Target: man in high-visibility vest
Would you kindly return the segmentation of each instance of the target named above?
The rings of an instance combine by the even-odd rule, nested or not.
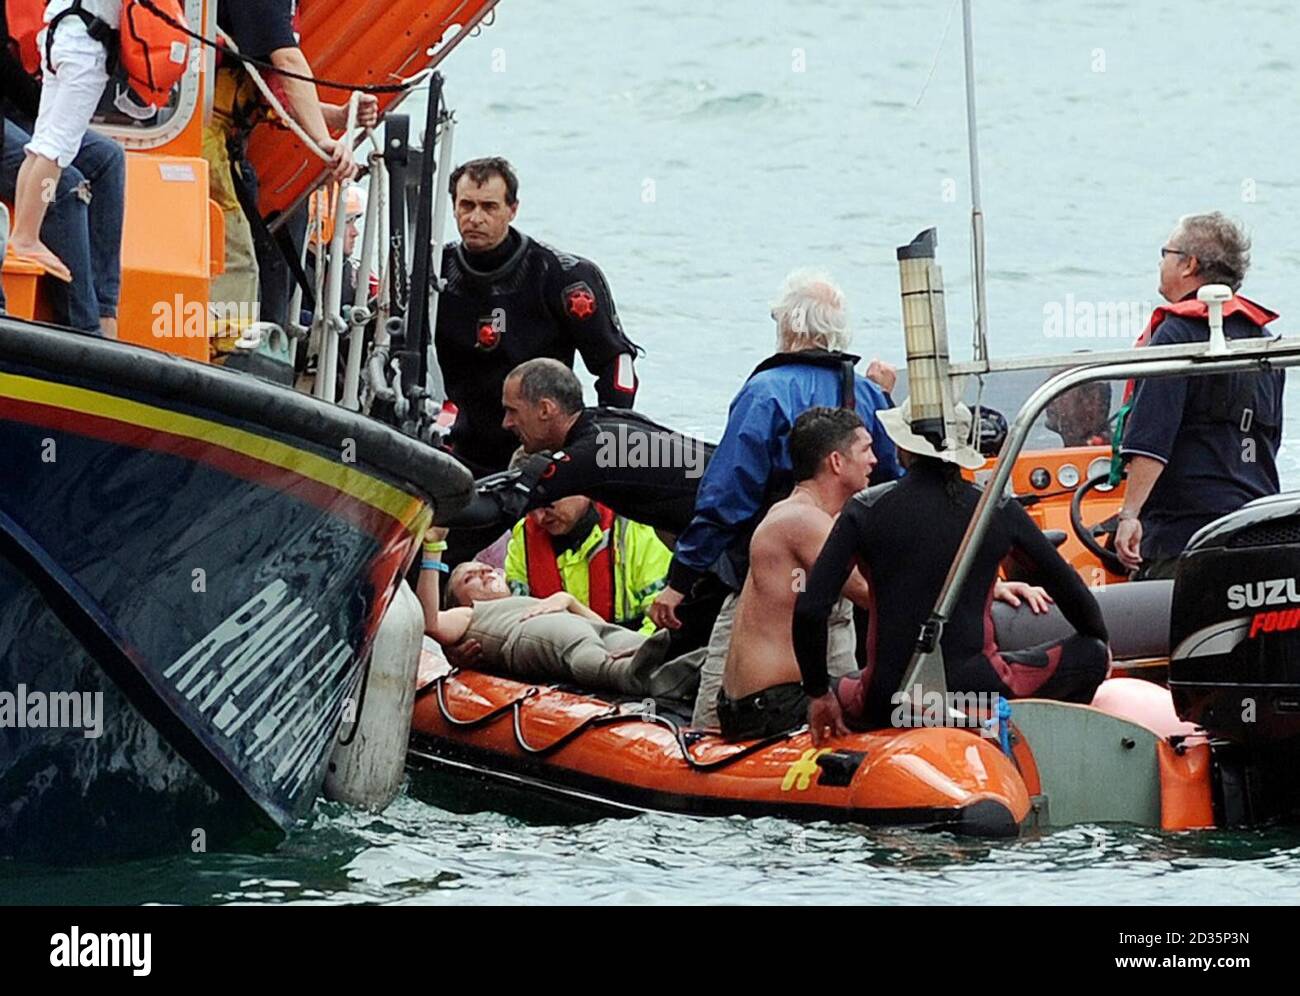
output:
[[[544,598],[563,589],[609,622],[649,634],[656,628],[644,611],[663,587],[672,554],[650,526],[627,519],[584,496],[572,496],[531,511],[514,526],[506,556],[506,577],[513,594]]]

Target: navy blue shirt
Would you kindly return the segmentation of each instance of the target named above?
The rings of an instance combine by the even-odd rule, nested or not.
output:
[[[219,27],[231,37],[243,55],[265,60],[276,50],[299,47],[293,24],[295,5],[293,0],[229,0],[219,5],[217,20]]]
[[[1140,513],[1142,532],[1141,556],[1147,561],[1176,557],[1199,528],[1253,499],[1280,492],[1276,455],[1281,439],[1284,371],[1137,380],[1131,410],[1123,429],[1120,453],[1126,458],[1141,454],[1166,464]],[[1155,331],[1150,345],[1185,344],[1209,339],[1207,320],[1169,314]],[[1224,318],[1225,337],[1232,339],[1264,336],[1269,333],[1239,312]]]

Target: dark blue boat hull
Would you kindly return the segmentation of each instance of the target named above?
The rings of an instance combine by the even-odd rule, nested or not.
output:
[[[414,554],[433,507],[449,508],[468,497],[471,481],[453,461],[368,420],[246,378],[142,350],[0,323],[0,450],[9,469],[0,474],[0,853],[76,862],[110,854],[223,846],[245,835],[286,829],[312,806],[343,714],[356,707],[364,659],[388,601]],[[95,708],[71,717],[74,694],[85,707],[102,701],[97,730],[87,730]]]

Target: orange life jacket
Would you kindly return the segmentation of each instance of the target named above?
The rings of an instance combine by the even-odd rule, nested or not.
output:
[[[589,608],[608,621],[615,620],[614,587],[614,545],[613,528],[616,514],[609,508],[596,502],[600,528],[606,535],[607,541],[588,563]],[[549,535],[530,517],[525,517],[523,529],[529,591],[533,597],[543,598],[564,590],[558,564]]]
[[[1208,319],[1209,311],[1207,303],[1196,299],[1190,299],[1156,307],[1146,327],[1135,342],[1137,348],[1147,344],[1160,324],[1171,314],[1186,317]],[[1256,325],[1262,327],[1276,319],[1277,314],[1239,295],[1235,295],[1223,304],[1223,319],[1238,313],[1243,314]],[[1134,390],[1135,381],[1131,378],[1126,384],[1123,401],[1128,402]]]
[[[69,14],[82,19],[91,35],[114,50],[131,88],[146,103],[157,108],[164,105],[188,66],[191,42],[181,0],[122,0],[121,18],[114,46],[112,29],[87,11],[75,0],[73,6],[53,19],[46,41],[47,53],[59,22]],[[9,33],[17,45],[22,64],[29,73],[36,74],[41,70],[41,54],[37,39],[42,29],[48,0],[7,0]]]
[[[1135,342],[1135,347],[1141,347],[1148,343],[1161,323],[1171,314],[1186,317],[1208,319],[1209,311],[1208,304],[1196,298],[1163,305],[1155,308],[1146,327]],[[1114,417],[1115,425],[1112,435],[1112,451],[1109,484],[1115,487],[1123,478],[1124,461],[1121,454],[1122,443],[1135,386],[1135,379],[1130,378],[1126,383],[1120,408]],[[1276,319],[1277,314],[1239,295],[1235,295],[1223,304],[1223,319],[1240,312],[1256,325],[1262,327]]]

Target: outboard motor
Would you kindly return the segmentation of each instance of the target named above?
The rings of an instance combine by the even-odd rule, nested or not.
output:
[[[1295,809],[1300,800],[1300,495],[1283,495],[1257,500],[1199,530],[1179,559],[1171,615],[1169,683],[1178,717],[1203,727],[1210,736],[1216,762],[1217,799],[1223,824],[1251,823]]]

